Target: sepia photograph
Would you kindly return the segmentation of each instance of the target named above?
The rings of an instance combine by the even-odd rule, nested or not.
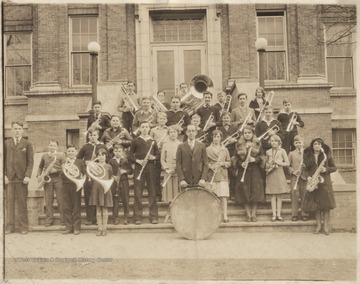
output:
[[[2,149],[1,232],[2,258],[0,269],[4,283],[200,283],[217,281],[231,283],[357,282],[359,274],[357,267],[357,147],[358,143],[357,98],[357,5],[355,1],[153,1],[87,0],[82,1],[2,0],[1,4],[2,58]]]

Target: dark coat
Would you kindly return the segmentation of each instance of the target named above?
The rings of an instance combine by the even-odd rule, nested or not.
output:
[[[179,181],[185,180],[189,184],[194,185],[198,184],[201,179],[206,180],[208,171],[208,159],[206,150],[206,146],[201,142],[195,141],[194,149],[192,151],[187,141],[179,145],[176,155],[176,162],[178,174]]]
[[[5,171],[5,175],[11,180],[15,178],[15,176],[22,180],[26,177],[30,178],[33,169],[34,159],[33,149],[32,144],[23,138],[19,141],[18,145],[15,145],[13,138],[11,138],[5,141],[4,151]]]

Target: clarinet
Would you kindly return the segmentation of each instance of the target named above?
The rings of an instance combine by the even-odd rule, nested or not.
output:
[[[241,180],[241,182],[244,182],[244,178],[248,167],[248,165],[251,155],[252,146],[250,146],[248,150],[248,152],[245,162],[247,163],[245,168],[244,169],[243,174]]]
[[[151,153],[151,151],[153,147],[155,141],[152,141],[150,148],[147,153],[145,158],[141,169],[139,174],[137,178],[137,180],[140,180],[140,178],[144,169],[147,164],[149,160],[149,157]]]

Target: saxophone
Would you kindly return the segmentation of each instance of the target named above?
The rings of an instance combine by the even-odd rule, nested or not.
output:
[[[43,187],[45,183],[49,183],[51,181],[51,177],[49,175],[50,171],[53,167],[57,159],[56,154],[50,155],[55,157],[54,158],[54,159],[49,165],[43,172],[40,177],[40,180],[37,185],[37,189],[39,189]]]
[[[308,181],[306,190],[310,192],[314,191],[318,186],[319,183],[323,183],[324,182],[324,178],[320,175],[321,173],[321,169],[324,167],[327,157],[323,149],[321,148],[322,153],[324,154],[324,158],[323,160],[318,167],[313,175]]]

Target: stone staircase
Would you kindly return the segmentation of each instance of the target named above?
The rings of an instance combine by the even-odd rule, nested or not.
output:
[[[257,217],[257,222],[246,222],[246,214],[244,208],[231,200],[228,201],[228,211],[229,223],[221,223],[219,230],[225,232],[277,232],[281,231],[302,232],[312,231],[315,225],[315,220],[301,221],[291,222],[291,203],[289,194],[283,200],[282,214],[284,221],[271,222],[272,213],[270,200],[258,204]],[[134,225],[132,216],[134,204],[134,194],[132,180],[130,186],[130,217],[128,218],[129,224],[124,226],[123,221],[123,207],[120,200],[119,209],[120,224],[116,225],[113,224],[112,211],[108,210],[110,214],[109,219],[108,230],[112,231],[131,232],[170,232],[175,231],[173,226],[169,221],[165,224],[165,217],[168,211],[169,203],[162,202],[158,202],[159,224],[154,225],[150,224],[148,208],[148,194],[144,190],[143,203],[143,217],[141,225]],[[60,216],[57,204],[55,200],[54,209],[54,224],[50,227],[45,227],[45,213],[41,214],[38,219],[38,225],[32,227],[32,231],[61,231],[65,229],[60,224]],[[84,198],[82,196],[81,219],[83,225],[86,219]],[[97,230],[97,225],[92,225],[88,226],[82,225],[81,231],[89,231]]]

